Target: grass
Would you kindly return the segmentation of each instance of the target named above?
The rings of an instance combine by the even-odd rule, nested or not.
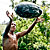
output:
[[[0,23],[0,34],[3,33],[6,27],[6,25],[1,25]]]

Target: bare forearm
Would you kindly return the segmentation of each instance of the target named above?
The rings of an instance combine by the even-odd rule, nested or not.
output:
[[[44,21],[44,17],[42,20],[41,18],[43,17],[37,17],[37,18],[28,29],[22,32],[18,33],[18,38],[19,38],[27,34],[32,30],[36,23],[41,22],[39,21]]]
[[[37,19],[36,19],[29,28],[28,28],[26,33],[29,33],[33,28],[37,22]]]
[[[33,28],[37,22],[37,18],[28,29],[22,32],[18,33],[18,38],[19,38],[29,33]]]
[[[12,19],[10,19],[9,23],[6,28],[4,33],[3,36],[4,37],[7,35],[10,29],[12,21]]]

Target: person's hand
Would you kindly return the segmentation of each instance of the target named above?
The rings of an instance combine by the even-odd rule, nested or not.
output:
[[[6,11],[6,15],[11,19],[13,19],[13,13],[10,15],[9,11]]]
[[[40,17],[37,18],[37,23],[40,22],[44,21],[44,18]]]

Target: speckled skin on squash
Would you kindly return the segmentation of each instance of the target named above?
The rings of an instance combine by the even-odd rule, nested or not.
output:
[[[18,4],[17,5],[14,10],[15,10],[16,14],[18,14],[20,17],[29,18],[39,17],[42,13],[42,11],[39,6],[38,6],[35,4],[31,2],[22,2]]]

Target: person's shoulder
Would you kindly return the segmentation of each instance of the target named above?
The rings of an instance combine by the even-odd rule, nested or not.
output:
[[[17,35],[22,32],[17,32],[16,35]]]
[[[4,36],[3,34],[3,39],[6,39],[10,37],[7,35]]]

